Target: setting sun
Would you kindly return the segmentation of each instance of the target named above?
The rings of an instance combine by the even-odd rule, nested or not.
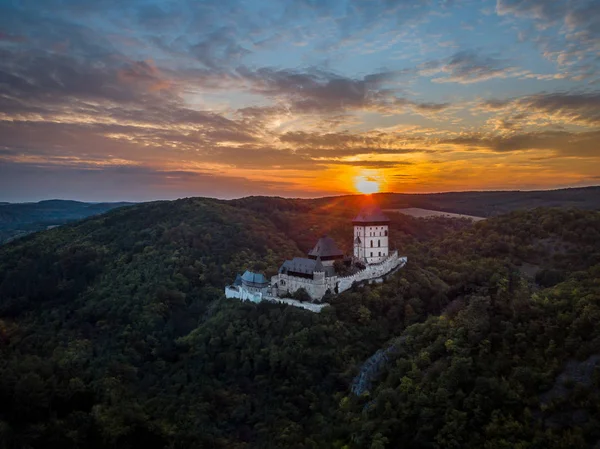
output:
[[[362,176],[355,177],[355,186],[358,192],[365,194],[379,193],[380,188],[379,184],[376,180]]]

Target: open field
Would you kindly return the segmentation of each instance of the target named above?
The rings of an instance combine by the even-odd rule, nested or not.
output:
[[[479,217],[470,215],[451,213],[433,210],[418,208],[402,208],[398,209],[388,209],[383,212],[392,213],[400,213],[411,216],[417,218],[424,218],[435,217],[440,216],[450,218],[465,218],[469,219],[473,221],[480,221],[486,219],[483,217]]]

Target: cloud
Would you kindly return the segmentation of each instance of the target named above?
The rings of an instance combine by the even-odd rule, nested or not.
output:
[[[25,36],[9,34],[4,32],[0,31],[0,41],[11,42],[13,43],[26,42],[27,38]]]
[[[445,76],[433,78],[432,81],[438,83],[453,83],[468,84],[480,82],[496,78],[505,78],[518,75],[520,73],[517,68],[508,65],[508,61],[498,58],[490,56],[485,56],[473,51],[461,51],[456,53],[448,59],[441,61],[431,61],[421,66],[419,71],[423,75],[432,75],[440,73]]]
[[[479,105],[481,109],[490,112],[502,113],[507,121],[529,121],[572,124],[595,127],[600,125],[600,92],[555,92],[553,93],[543,93],[503,100],[494,99],[485,101]]]
[[[533,0],[497,0],[496,11],[499,15],[508,15],[510,14],[522,17],[528,17],[548,21],[555,21],[563,18],[567,10],[567,2],[560,0],[555,1]]]
[[[234,28],[223,27],[214,31],[200,41],[194,44],[190,48],[190,53],[196,57],[204,66],[210,69],[216,69],[229,66],[235,63],[236,65],[240,63],[243,57],[251,53],[250,51],[242,46],[237,39],[236,33]]]
[[[327,165],[340,165],[373,169],[389,169],[408,165],[412,165],[412,163],[407,161],[393,161],[371,160],[352,160],[352,161],[336,159],[317,159],[318,162]]]
[[[128,188],[125,173],[146,186],[161,186],[177,195],[191,184],[229,191],[220,177],[237,187],[265,193],[272,191],[266,181],[258,184],[240,178],[286,181],[281,191],[296,191],[298,179],[310,190],[315,177],[372,168],[393,174],[399,166],[427,164],[433,161],[471,160],[476,171],[480,160],[528,150],[532,157],[593,157],[596,134],[573,132],[575,126],[598,127],[598,97],[593,91],[553,92],[480,102],[472,96],[483,95],[480,85],[456,92],[451,83],[467,84],[512,77],[511,92],[527,91],[533,77],[553,86],[598,78],[597,61],[590,56],[597,34],[597,4],[591,1],[557,2],[499,0],[497,10],[505,22],[533,22],[530,37],[565,70],[551,75],[534,64],[522,71],[502,53],[502,43],[490,27],[485,49],[456,51],[429,42],[461,42],[460,36],[451,35],[468,13],[477,19],[476,1],[346,0],[301,0],[292,2],[227,0],[142,2],[75,0],[49,0],[42,2],[5,2],[0,5],[0,154],[1,162],[32,180],[34,171],[45,169],[57,176],[74,176],[73,188],[82,189],[85,172]],[[482,129],[466,109],[474,103],[491,117]],[[42,176],[44,189],[50,185],[49,176]],[[483,31],[476,19],[473,33]],[[488,53],[491,41],[499,53]],[[439,33],[434,40],[429,33],[434,28]]]
[[[161,77],[159,72],[150,62],[123,61],[119,58],[110,56],[98,60],[95,65],[70,56],[36,51],[8,50],[0,48],[0,110],[5,113],[30,111],[37,112],[45,108],[54,111],[61,107],[73,108],[78,103],[100,102],[141,105],[153,101],[171,102],[176,101],[176,95],[171,89],[169,81]]]
[[[434,149],[425,149],[416,145],[422,145],[424,140],[422,138],[407,134],[380,132],[358,133],[341,132],[335,133],[299,132],[288,132],[278,137],[282,142],[290,145],[298,153],[305,154],[315,158],[322,157],[348,157],[371,154],[384,155],[402,155],[423,152],[432,152]]]
[[[558,0],[551,1],[539,0],[497,0],[496,12],[502,16],[533,20],[536,24],[538,36],[535,40],[538,44],[544,56],[554,61],[562,68],[569,71],[571,77],[576,80],[587,79],[592,83],[598,81],[598,71],[600,67],[600,59],[598,53],[600,46],[600,4],[595,0],[580,0],[576,1]]]
[[[397,96],[403,90],[395,83],[406,71],[390,71],[373,73],[360,78],[350,78],[320,69],[295,70],[264,68],[253,70],[240,66],[236,73],[248,84],[248,88],[251,92],[277,100],[284,101],[289,109],[295,112],[304,114],[315,113],[330,113],[348,111],[373,111],[389,113],[400,113],[408,111],[429,117],[448,109],[449,103],[420,102]]]
[[[555,152],[555,156],[568,156],[600,159],[598,148],[600,141],[600,131],[577,133],[562,131],[543,131],[539,132],[516,133],[509,135],[492,135],[481,133],[464,133],[457,137],[438,140],[440,144],[451,144],[469,150],[478,150],[483,149],[500,153],[520,151],[549,150]]]
[[[348,109],[363,109],[376,102],[382,95],[379,89],[381,83],[388,79],[388,75],[377,74],[361,79],[352,79],[321,70],[315,69],[305,72],[293,70],[264,68],[254,71],[242,67],[237,70],[244,79],[250,83],[250,90],[255,93],[273,98],[283,98],[289,101],[291,107],[295,110],[303,113],[316,112],[330,112]]]

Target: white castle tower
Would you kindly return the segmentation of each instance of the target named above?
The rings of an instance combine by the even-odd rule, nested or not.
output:
[[[387,258],[389,254],[389,218],[385,216],[377,206],[368,206],[363,208],[357,216],[352,221],[354,228],[354,257],[367,263],[372,264],[380,262]]]

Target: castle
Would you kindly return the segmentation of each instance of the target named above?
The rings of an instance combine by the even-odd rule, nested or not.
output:
[[[257,302],[288,297],[303,288],[313,301],[322,299],[326,294],[338,294],[348,289],[356,282],[381,282],[384,277],[394,272],[406,263],[406,257],[399,257],[397,251],[390,252],[389,243],[389,220],[377,206],[366,206],[352,221],[354,229],[353,240],[353,257],[346,258],[333,239],[327,236],[321,237],[306,258],[298,257],[283,262],[276,275],[272,276],[270,284],[263,275],[246,271],[242,276],[238,275],[234,284],[225,288],[226,297]],[[349,274],[343,277],[336,272],[336,268],[345,267]]]

